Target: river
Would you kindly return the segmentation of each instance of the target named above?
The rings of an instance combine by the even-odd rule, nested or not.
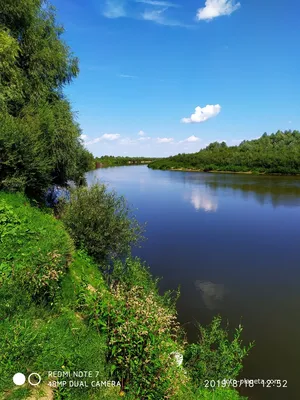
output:
[[[94,170],[87,174],[89,184],[99,180],[126,197],[139,221],[147,222],[146,233],[147,240],[133,252],[148,263],[154,275],[162,277],[161,290],[181,288],[181,295],[178,305],[179,320],[185,325],[191,341],[196,339],[195,321],[208,324],[214,315],[219,314],[234,328],[241,322],[244,326],[243,339],[247,342],[255,340],[255,346],[246,360],[240,377],[251,379],[274,379],[287,380],[287,388],[263,388],[260,384],[250,388],[243,388],[239,391],[251,400],[293,400],[299,398],[300,349],[299,343],[300,335],[300,179],[293,177],[279,177],[152,170],[144,166],[129,166]]]

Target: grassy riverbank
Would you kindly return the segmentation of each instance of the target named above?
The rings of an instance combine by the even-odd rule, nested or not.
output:
[[[169,170],[167,171],[190,172],[203,172],[207,173],[228,174],[247,175],[274,176],[300,176],[300,172],[299,174],[288,174],[272,173],[249,171],[241,172],[243,171],[238,171],[210,170],[199,169],[183,168],[171,168],[166,170]],[[152,168],[155,169],[157,168]]]
[[[85,251],[77,248],[62,222],[58,220],[48,211],[31,206],[27,198],[20,194],[9,194],[0,192],[0,318],[0,388],[1,398],[9,400],[22,399],[116,399],[122,396],[129,399],[142,399],[170,398],[175,400],[218,399],[240,399],[238,393],[230,389],[220,388],[213,391],[204,388],[200,383],[205,377],[206,368],[218,375],[218,361],[202,345],[202,364],[195,365],[192,358],[186,358],[191,350],[184,340],[184,335],[176,320],[175,303],[171,294],[159,295],[156,282],[143,262],[128,255],[125,260],[117,259],[113,261],[114,268],[109,277],[101,271],[108,269],[105,262],[100,264]],[[87,387],[71,389],[68,384],[71,379],[65,378],[66,386],[55,387],[54,378],[49,377],[48,371],[70,371],[97,371],[98,377],[89,377],[85,379]],[[42,376],[42,384],[35,388],[27,384],[19,388],[12,383],[12,376],[17,371],[27,375],[36,371]],[[121,383],[114,387],[93,387],[93,381],[112,381]],[[176,352],[184,355],[184,366],[178,366],[173,356]],[[230,359],[226,360],[220,352],[221,364],[227,365],[230,376]],[[230,344],[234,353],[240,347],[239,340]]]

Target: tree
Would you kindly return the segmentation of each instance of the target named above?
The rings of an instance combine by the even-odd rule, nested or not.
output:
[[[78,60],[72,53],[61,37],[64,31],[56,22],[54,8],[42,0],[0,0],[0,168],[0,188],[6,182],[20,178],[24,182],[26,193],[40,196],[47,185],[52,183],[65,184],[69,180],[82,181],[84,172],[91,166],[91,162],[84,162],[92,157],[84,148],[80,138],[81,131],[75,119],[69,103],[63,94],[63,88],[79,74]]]

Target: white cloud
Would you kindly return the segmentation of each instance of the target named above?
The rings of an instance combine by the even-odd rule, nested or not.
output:
[[[140,130],[138,134],[140,136],[144,136],[147,134],[142,130]]]
[[[102,137],[103,140],[111,140],[109,141],[117,140],[120,136],[120,134],[104,134]]]
[[[177,8],[181,6],[171,2],[162,0],[136,0],[136,3],[141,3],[152,8],[148,10],[144,10],[142,14],[132,9],[132,7],[127,7],[128,0],[105,0],[104,8],[102,13],[106,18],[110,18],[112,19],[116,18],[125,17],[136,19],[140,19],[141,18],[147,21],[151,21],[155,23],[167,26],[174,26],[190,28],[192,27],[184,24],[179,21],[169,19],[164,15],[165,11],[172,7]],[[119,77],[128,78],[133,78],[133,76],[127,75],[119,76]]]
[[[178,144],[187,143],[192,143],[200,141],[201,139],[193,135],[191,136],[186,139],[179,141]],[[183,149],[185,149],[189,148],[187,147],[185,148]]]
[[[199,20],[212,20],[212,19],[220,16],[229,15],[233,13],[235,11],[240,8],[241,4],[239,2],[237,3],[233,0],[206,0],[205,5],[205,7],[201,8],[198,9],[196,18]]]
[[[203,122],[211,118],[216,116],[220,113],[221,109],[221,107],[218,103],[217,105],[207,105],[203,108],[199,107],[199,106],[195,108],[195,113],[191,115],[192,116],[188,118],[184,118],[180,121],[183,123],[198,123]]]
[[[97,143],[102,139],[100,138],[96,138],[94,139],[93,139],[84,143],[87,145],[92,145]]]
[[[137,140],[140,141],[147,141],[151,139],[151,137],[141,137]]]
[[[138,78],[136,76],[124,74],[119,74],[118,77],[120,78],[131,79]]]
[[[197,137],[193,135],[191,136],[184,141],[186,142],[191,142],[189,143],[194,142],[200,141],[200,138]]]
[[[157,138],[157,143],[174,143],[174,139],[172,138]]]
[[[115,18],[126,17],[125,2],[124,0],[106,0],[105,2],[105,6],[104,10],[103,15],[108,18]]]
[[[136,0],[137,3],[142,3],[155,6],[168,7],[181,7],[178,5],[170,2],[164,1],[146,0]]]
[[[142,18],[147,21],[151,21],[158,24],[168,26],[177,26],[186,27],[190,27],[184,24],[179,21],[173,20],[171,20],[165,17],[164,12],[170,7],[166,7],[159,10],[147,10],[142,14]]]
[[[173,138],[157,138],[157,143],[171,143],[175,140]]]
[[[85,144],[87,145],[91,145],[97,143],[101,141],[113,141],[119,139],[121,135],[119,134],[103,134],[102,136],[95,138],[89,141],[86,141]]]
[[[84,141],[86,141],[88,137],[88,135],[82,134],[80,135],[80,139],[82,139]]]
[[[127,138],[121,139],[119,142],[119,144],[124,145],[128,145],[137,144],[137,141],[128,137]]]

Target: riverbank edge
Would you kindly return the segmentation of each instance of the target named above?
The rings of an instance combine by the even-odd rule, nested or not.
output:
[[[152,168],[149,163],[148,167],[154,170],[167,171],[188,172],[195,172],[210,173],[231,174],[251,175],[270,176],[288,176],[286,177],[295,176],[300,177],[300,174],[291,174],[271,173],[264,172],[242,171],[230,171],[214,170],[206,171],[202,169],[179,168],[167,168],[169,169]]]

